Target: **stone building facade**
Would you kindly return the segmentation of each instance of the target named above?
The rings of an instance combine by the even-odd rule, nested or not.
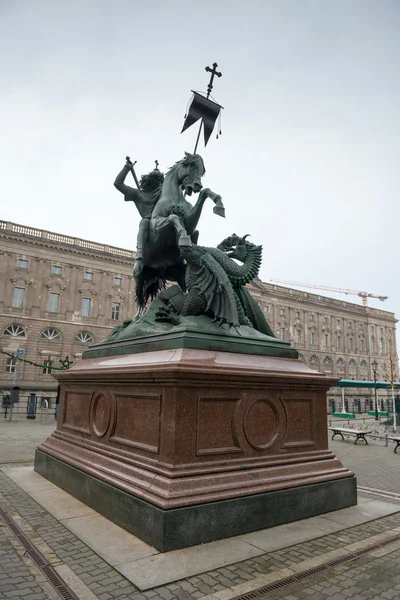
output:
[[[0,220],[0,349],[12,353],[17,349],[24,350],[26,359],[41,364],[46,364],[48,368],[40,368],[18,361],[17,382],[23,391],[40,393],[55,389],[56,383],[50,372],[67,354],[72,361],[79,360],[88,344],[105,338],[110,329],[135,313],[134,290],[132,275],[134,252]],[[277,337],[291,342],[299,350],[301,359],[313,368],[322,370],[338,378],[364,380],[373,379],[371,364],[374,359],[378,364],[378,380],[390,379],[390,357],[394,360],[397,375],[396,326],[395,314],[385,311],[255,280],[249,288],[264,312]],[[10,389],[14,377],[15,361],[6,355],[0,355],[0,392]],[[332,390],[332,399],[338,393]]]
[[[17,348],[25,351],[24,358],[40,364],[47,364],[49,368],[38,368],[18,360],[17,383],[22,390],[39,393],[55,389],[57,384],[51,373],[51,366],[60,366],[59,360],[67,356],[74,361],[79,360],[84,350],[90,342],[104,339],[112,327],[132,315],[134,308],[134,286],[131,278],[134,252],[15,224],[0,220],[0,349],[13,353]],[[15,367],[12,359],[6,355],[0,355],[0,391],[10,389],[14,376]]]
[[[373,380],[372,362],[377,361],[377,380],[390,382],[391,376],[391,359],[394,366],[394,373],[398,381],[398,362],[396,338],[396,319],[394,313],[323,296],[259,281],[254,281],[250,288],[252,294],[257,300],[277,337],[290,342],[297,348],[300,354],[299,358],[307,363],[310,367],[324,372],[339,379],[358,380]],[[348,388],[346,394],[351,412],[359,399],[362,403],[362,408],[368,405],[375,390]],[[341,399],[341,389],[333,388],[329,395],[330,401],[335,400],[336,408],[340,409]],[[385,401],[385,408],[391,391],[379,390],[379,398]]]

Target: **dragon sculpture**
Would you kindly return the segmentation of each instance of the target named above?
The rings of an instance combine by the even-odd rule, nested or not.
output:
[[[251,327],[268,336],[275,337],[261,310],[245,286],[258,276],[262,258],[262,246],[257,246],[246,240],[248,236],[240,237],[235,234],[223,240],[216,248],[196,246],[181,248],[182,255],[186,263],[186,294],[177,286],[162,291],[158,298],[165,303],[156,314],[156,321],[170,322],[176,325],[180,323],[180,317],[207,315],[220,325],[225,323],[235,328],[243,325]],[[243,264],[238,264],[235,259]]]

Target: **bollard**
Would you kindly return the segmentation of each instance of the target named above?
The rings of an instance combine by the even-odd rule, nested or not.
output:
[[[45,421],[47,421],[48,407],[48,402],[46,398],[42,398],[41,402],[40,413],[40,422],[43,422],[43,406],[45,409]]]
[[[388,447],[388,433],[385,433],[385,446]]]
[[[27,419],[36,419],[36,394],[32,392],[29,396],[28,400],[27,409]]]

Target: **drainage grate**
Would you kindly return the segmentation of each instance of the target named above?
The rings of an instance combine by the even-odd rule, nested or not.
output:
[[[64,582],[57,573],[51,565],[47,565],[42,568],[42,571],[46,576],[50,582],[64,600],[78,600],[77,596],[74,593]]]
[[[29,539],[23,531],[10,515],[0,506],[0,515],[11,530],[15,535],[30,557],[40,568],[49,581],[63,600],[79,600],[79,599],[58,574],[48,561]]]
[[[230,600],[252,600],[259,598],[267,593],[311,577],[329,570],[335,567],[355,560],[373,551],[391,544],[400,540],[400,534],[382,542],[378,542],[364,549],[351,553],[346,556],[333,560],[322,565],[288,577],[279,581],[267,585],[245,594],[234,597]]]

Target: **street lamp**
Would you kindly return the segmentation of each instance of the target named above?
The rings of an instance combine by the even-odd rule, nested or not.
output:
[[[374,381],[375,399],[375,420],[378,421],[378,407],[377,390],[376,383],[377,381],[376,376],[378,364],[377,364],[376,360],[374,360],[371,365],[373,370]]]

